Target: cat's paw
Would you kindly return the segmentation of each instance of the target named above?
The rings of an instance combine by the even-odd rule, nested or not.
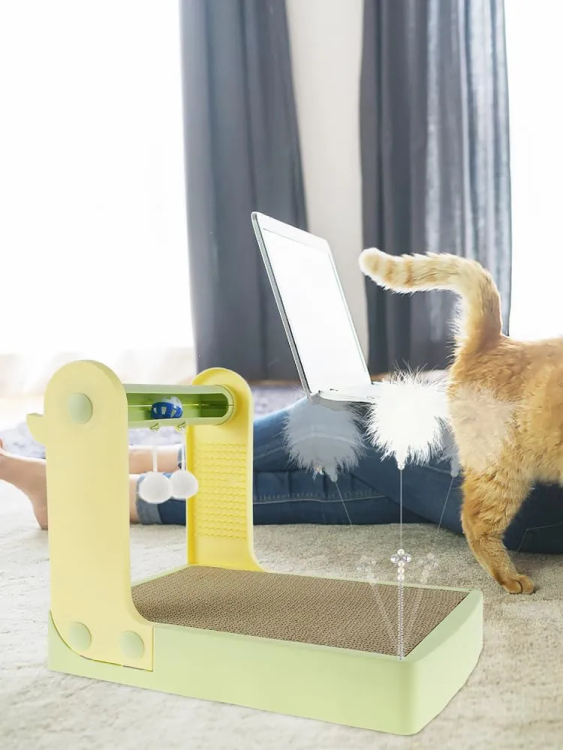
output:
[[[518,575],[506,579],[500,583],[508,593],[515,594],[521,594],[519,593],[529,594],[533,593],[535,587],[533,582],[527,575]]]

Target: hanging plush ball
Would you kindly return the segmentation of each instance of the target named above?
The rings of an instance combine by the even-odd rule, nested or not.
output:
[[[373,445],[379,448],[385,456],[394,456],[400,469],[403,469],[407,461],[423,464],[442,447],[443,426],[448,420],[447,389],[447,381],[445,377],[430,377],[426,374],[414,373],[399,373],[387,381],[383,381],[375,392],[375,399],[368,417],[368,433]]]
[[[173,473],[170,479],[172,491],[172,496],[176,499],[187,499],[198,493],[199,485],[197,479],[191,472],[183,469],[179,469]]]
[[[313,403],[306,399],[298,402],[289,410],[287,420],[284,426],[284,442],[291,459],[299,468],[318,474],[326,473],[332,481],[336,483],[339,472],[352,470],[357,464],[364,447],[361,434],[358,427],[356,415],[352,408],[343,407],[337,411],[321,404]]]
[[[138,491],[141,499],[149,503],[158,504],[169,500],[172,496],[171,480],[163,474],[158,472],[153,471],[146,474],[142,481],[140,482]]]

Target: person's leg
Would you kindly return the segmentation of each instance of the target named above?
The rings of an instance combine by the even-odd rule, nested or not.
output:
[[[2,442],[0,439],[0,479],[13,485],[29,498],[36,519],[41,529],[47,529],[48,523],[46,481],[46,464],[44,459],[30,458],[8,453],[3,448]],[[152,470],[152,449],[132,447],[130,453],[129,502],[131,522],[136,523],[140,521],[137,508],[138,500],[138,487],[144,472]],[[157,449],[157,462],[159,470],[165,472],[174,471],[177,467],[179,446],[163,446]],[[146,515],[150,516],[150,510]]]
[[[431,522],[461,535],[461,510],[462,496],[461,492],[462,476],[451,477],[449,461],[433,459],[424,465],[407,464],[402,473],[402,492],[404,520],[406,522],[405,512],[416,513],[427,522]],[[369,483],[392,500],[398,507],[400,503],[401,487],[401,474],[393,457],[384,458],[381,453],[372,448],[360,462],[353,473],[361,480]]]
[[[255,422],[254,491],[254,517],[256,523],[348,523],[348,515],[353,524],[399,522],[400,474],[394,459],[384,458],[372,447],[367,448],[357,467],[349,474],[342,474],[336,486],[326,477],[316,477],[291,466],[283,438],[283,427],[288,414],[285,410]],[[462,476],[452,479],[449,462],[433,460],[422,466],[408,464],[403,473],[403,492],[404,522],[432,522],[461,535]],[[509,550],[554,554],[563,554],[563,489],[557,486],[537,484],[505,533],[504,542]]]
[[[316,476],[291,465],[284,439],[284,427],[288,411],[284,410],[267,416],[256,421],[254,427],[254,523],[260,524],[303,523],[330,524],[374,524],[397,523],[399,519],[398,491],[399,485],[399,472],[393,459],[384,460],[374,448],[367,446],[358,466],[351,472],[342,472],[335,484],[327,476]],[[433,521],[417,510],[415,501],[408,505],[404,502],[403,519],[405,523]],[[385,481],[380,483],[380,474],[385,475]],[[440,473],[438,478],[445,479],[445,473]],[[429,478],[435,479],[434,473],[430,471]],[[408,467],[404,473],[409,473],[413,467]],[[436,495],[440,495],[440,488],[436,487]]]
[[[45,463],[43,459],[28,458],[10,454],[4,451],[0,440],[0,479],[13,485],[27,496],[31,502],[32,508],[37,522],[42,529],[47,529],[47,503]]]
[[[313,478],[312,474],[297,470],[291,464],[284,444],[283,429],[287,414],[285,410],[260,419],[255,423],[254,490],[254,518],[256,523],[348,523],[348,515],[353,524],[371,524],[399,522],[400,474],[394,458],[384,458],[375,449],[368,447],[356,468],[349,474],[343,473],[335,486],[327,477]],[[462,476],[451,479],[450,463],[434,459],[422,466],[408,464],[403,473],[403,522],[432,522],[461,535]],[[558,486],[537,484],[504,534],[504,542],[509,550],[549,554],[563,554],[563,489]]]
[[[563,488],[553,485],[538,485],[533,488],[528,497],[507,530],[504,537],[504,543],[508,549],[520,552],[550,554],[563,554]]]
[[[129,473],[139,475],[153,470],[153,448],[150,446],[143,445],[141,446],[130,446],[129,451]],[[180,445],[175,445],[157,446],[157,457],[158,471],[163,472],[172,472],[177,469],[178,457],[180,449]]]
[[[285,409],[256,420],[254,424],[254,502],[253,515],[255,524],[311,523],[320,524],[374,524],[397,523],[399,519],[399,501],[400,473],[394,458],[384,458],[374,447],[368,446],[353,472],[342,472],[335,484],[327,476],[316,476],[291,464],[284,437],[284,427],[289,411]],[[436,461],[424,466],[408,465],[403,473],[403,522],[408,523],[440,522],[443,527],[462,534],[460,518],[461,494],[461,478],[451,479],[449,463]],[[151,516],[146,522],[184,524],[186,517],[184,501],[171,500],[150,509],[141,501],[136,504],[143,522],[145,509]]]
[[[398,521],[398,506],[367,483],[350,474],[343,474],[336,485],[323,475],[315,477],[310,472],[300,471],[290,465],[288,453],[284,443],[283,430],[288,411],[284,410],[258,419],[254,422],[254,484],[253,491],[254,499],[253,516],[255,524],[311,523],[328,524],[349,524],[348,515],[353,523],[389,523]],[[161,522],[165,524],[184,524],[186,520],[186,509],[184,501],[170,500],[150,509],[142,500],[136,504],[142,522]],[[418,515],[407,511],[405,515],[405,521],[423,521]],[[145,512],[151,516],[145,521]]]
[[[135,477],[130,479],[130,505],[132,522],[138,522],[144,524],[159,524],[186,525],[186,502],[182,500],[171,499],[161,504],[150,504],[140,498],[139,489],[144,478],[146,472],[152,471],[153,461],[153,450],[144,446],[140,448],[131,448],[129,456],[130,462],[130,472],[135,472]],[[157,450],[157,460],[158,470],[170,476],[180,465],[181,445],[160,446]]]
[[[449,463],[434,459],[422,466],[407,465],[403,473],[403,507],[421,515],[424,519],[437,524],[441,522],[442,527],[461,534],[462,476],[451,479]],[[563,490],[560,486],[536,484],[504,534],[504,543],[508,550],[548,554],[563,554]],[[370,484],[398,504],[399,500],[399,473],[394,459],[383,459],[371,453],[365,457],[373,460],[361,460],[354,473],[360,480]]]
[[[354,471],[342,474],[336,485],[325,477],[315,477],[292,466],[284,443],[283,431],[287,410],[256,420],[254,427],[254,523],[345,523],[370,524],[397,522],[399,518],[399,473],[394,459],[384,459],[373,448],[368,448]],[[460,534],[461,477],[452,481],[449,472],[449,464],[435,460],[426,466],[408,465],[403,474],[404,522],[439,522],[443,511],[442,526]],[[504,542],[509,550],[557,554],[563,553],[563,489],[554,486],[538,485],[533,490],[505,534]],[[44,529],[47,524],[47,504],[44,460],[27,458],[5,453],[0,440],[0,479],[11,483],[29,497],[38,523]],[[156,507],[138,500],[138,488],[143,472],[152,469],[152,449],[132,448],[130,465],[132,469],[129,485],[130,514],[132,522],[186,524],[185,502],[172,499]],[[172,471],[177,467],[178,446],[164,446],[158,449],[158,464],[161,471]],[[446,507],[444,505],[451,482],[451,487]]]

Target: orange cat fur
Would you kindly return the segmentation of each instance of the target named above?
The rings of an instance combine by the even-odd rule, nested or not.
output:
[[[409,293],[419,290],[444,289],[455,291],[461,298],[461,310],[456,322],[456,345],[449,377],[448,394],[450,417],[463,469],[463,487],[462,526],[472,552],[488,573],[510,593],[531,593],[535,588],[529,577],[517,572],[502,541],[504,533],[536,481],[563,484],[563,338],[534,342],[519,342],[502,335],[500,297],[491,275],[477,262],[446,254],[392,256],[375,249],[368,249],[360,255],[360,269],[382,287],[398,292]]]

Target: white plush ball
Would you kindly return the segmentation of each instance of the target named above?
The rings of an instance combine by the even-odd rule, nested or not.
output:
[[[186,499],[191,497],[196,494],[199,488],[198,482],[195,476],[190,472],[186,470],[177,470],[171,475],[172,496],[177,499]]]
[[[420,464],[424,464],[441,449],[443,429],[448,420],[447,377],[417,373],[403,372],[394,374],[389,380],[380,383],[374,393],[374,398],[368,419],[368,434],[373,445],[379,448],[386,456],[395,455],[399,468],[403,469],[407,461]]]
[[[155,504],[163,503],[172,497],[172,491],[170,479],[163,474],[156,472],[148,472],[139,486],[139,496],[147,502]]]

